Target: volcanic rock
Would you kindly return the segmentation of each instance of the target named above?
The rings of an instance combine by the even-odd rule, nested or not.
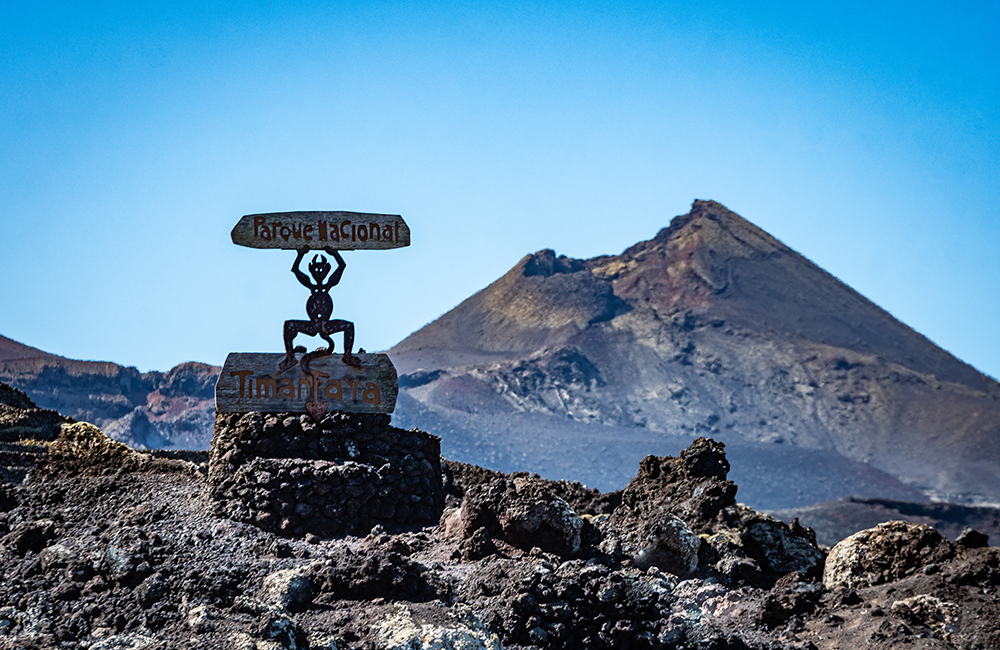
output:
[[[23,522],[14,527],[3,539],[3,545],[18,556],[22,557],[29,551],[37,553],[43,549],[47,543],[57,536],[57,528],[55,522],[48,520],[38,520],[40,521]]]
[[[410,650],[414,648],[433,648],[437,650],[502,650],[503,646],[497,636],[488,630],[469,608],[459,605],[448,613],[450,619],[441,622],[418,624],[410,607],[397,603],[394,611],[372,627],[372,640],[378,648],[386,650]]]
[[[465,493],[460,513],[460,523],[463,536],[469,539],[483,529],[490,535],[523,550],[528,550],[537,547],[546,552],[568,557],[574,555],[580,548],[583,520],[565,501],[552,494],[545,482],[524,478],[516,478],[512,480],[496,479],[486,484],[474,486]]]
[[[480,527],[471,533],[466,535],[459,547],[459,554],[462,560],[467,561],[474,561],[482,559],[491,555],[497,552],[497,548],[489,533],[485,527]]]
[[[312,588],[309,576],[311,566],[280,570],[266,576],[256,598],[261,602],[283,609],[288,609],[307,602],[311,599]]]
[[[726,478],[730,468],[722,444],[702,437],[695,441],[676,458],[648,456],[641,461],[638,475],[625,487],[621,503],[631,511],[631,516],[639,520],[648,519],[654,512],[665,510],[685,521],[697,533],[707,533],[714,529],[723,510],[735,506],[736,485]]]
[[[980,548],[988,546],[989,537],[987,535],[975,530],[970,527],[966,527],[955,540],[955,544],[967,548]]]
[[[566,502],[580,515],[591,515],[610,514],[621,502],[621,490],[605,494],[594,488],[589,488],[578,481],[559,480],[555,481],[544,480],[537,474],[526,472],[515,472],[509,475],[475,465],[451,460],[442,457],[442,473],[445,491],[449,506],[459,506],[468,488],[472,486],[487,483],[494,479],[515,478],[528,478],[537,481],[544,481],[550,493]]]
[[[644,570],[654,566],[677,576],[689,576],[697,570],[699,562],[699,552],[703,541],[681,520],[668,513],[659,512],[653,515],[645,521],[640,534],[625,550],[632,555],[632,562],[639,568]]]
[[[923,594],[894,602],[891,608],[892,613],[915,624],[927,627],[948,640],[959,629],[961,617],[959,608],[956,604],[944,601],[932,595]]]
[[[602,528],[606,536],[604,551],[630,558],[640,568],[654,566],[680,576],[690,575],[699,567],[710,567],[717,575],[734,584],[772,585],[785,574],[796,573],[814,579],[821,575],[824,555],[817,547],[814,532],[796,522],[789,524],[736,503],[737,486],[726,478],[730,467],[722,443],[700,437],[675,458],[647,456],[640,464],[639,472],[623,492],[621,505]],[[708,543],[703,550],[702,537]]]
[[[746,509],[740,509],[741,542],[747,554],[756,560],[763,571],[765,580],[773,581],[779,577],[794,573],[817,580],[822,574],[825,559],[824,554],[817,546],[815,534],[811,529],[801,526],[796,519],[788,524],[763,514]]]
[[[881,524],[872,529],[859,532],[838,543],[828,554],[823,575],[823,583],[829,588],[840,586],[855,588],[894,581],[906,577],[923,568],[950,558],[954,554],[950,543],[931,527],[900,521]]]

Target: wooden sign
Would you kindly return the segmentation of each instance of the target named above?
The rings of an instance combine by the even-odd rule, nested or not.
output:
[[[318,420],[328,411],[339,411],[361,413],[390,413],[394,410],[398,391],[397,372],[386,354],[357,354],[361,366],[356,367],[345,364],[339,355],[318,357],[309,361],[307,370],[298,364],[284,371],[278,369],[287,356],[282,353],[229,353],[215,388],[216,411],[238,413],[253,412],[308,412]]]
[[[314,211],[279,213],[256,214],[243,216],[231,232],[232,240],[235,244],[260,249],[313,250],[331,249],[338,250],[377,249],[389,249],[410,246],[410,230],[400,215],[345,212],[330,212]]]

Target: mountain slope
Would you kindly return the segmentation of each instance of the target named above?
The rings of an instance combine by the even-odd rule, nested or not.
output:
[[[0,336],[0,361],[19,359],[54,357],[55,356],[33,347],[15,341],[6,337]]]
[[[402,376],[398,421],[432,430],[432,424],[454,432],[442,440],[444,454],[467,460],[453,449],[484,450],[504,460],[501,469],[529,469],[557,479],[567,463],[592,468],[588,479],[605,489],[615,488],[615,469],[644,447],[651,453],[673,453],[697,435],[709,434],[743,450],[756,467],[754,476],[737,476],[745,494],[761,500],[756,507],[787,507],[851,494],[912,500],[915,493],[961,503],[998,503],[1000,490],[994,479],[1000,466],[1000,385],[940,348],[753,224],[713,201],[696,201],[688,214],[676,218],[653,238],[616,255],[577,261],[546,250],[524,258],[500,279],[389,350]],[[608,457],[572,445],[582,437],[606,441]],[[793,462],[803,473],[783,491],[774,482]],[[543,461],[546,438],[561,440],[556,457]],[[801,465],[804,450],[816,454],[813,467]]]

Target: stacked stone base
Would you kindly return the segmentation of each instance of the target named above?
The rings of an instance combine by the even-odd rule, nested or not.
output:
[[[317,424],[309,414],[217,413],[209,463],[210,494],[217,514],[287,536],[317,535],[323,537],[366,534],[377,524],[391,530],[436,523],[443,509],[439,438],[417,430],[405,431],[389,425],[389,415],[334,413],[327,415]]]

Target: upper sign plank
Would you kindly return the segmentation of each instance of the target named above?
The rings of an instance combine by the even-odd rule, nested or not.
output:
[[[372,249],[388,249],[409,246],[410,242],[409,228],[400,215],[373,214],[369,213],[308,211],[299,212],[255,214],[243,216],[231,232],[232,241],[236,244],[253,248],[297,250],[301,249],[320,250],[325,248],[343,250]]]

